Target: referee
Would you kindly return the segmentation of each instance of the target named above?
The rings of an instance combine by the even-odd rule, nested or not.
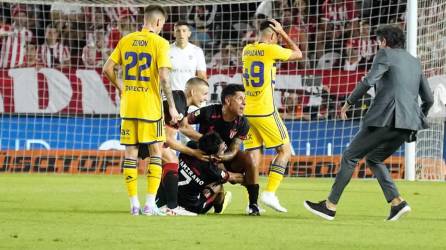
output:
[[[346,113],[352,105],[362,97],[371,87],[375,88],[375,96],[374,101],[363,119],[361,128],[343,153],[340,168],[327,200],[316,203],[305,201],[303,206],[312,213],[328,220],[333,220],[336,212],[336,207],[344,189],[351,179],[355,166],[359,160],[365,157],[367,166],[371,169],[380,184],[386,200],[391,206],[390,213],[386,220],[396,221],[403,215],[411,211],[407,202],[402,198],[383,161],[393,154],[404,142],[415,141],[415,135],[417,131],[428,127],[424,119],[433,103],[433,97],[427,81],[422,72],[422,68],[419,60],[408,53],[404,48],[405,37],[403,31],[397,26],[385,25],[378,28],[376,32],[380,49],[375,57],[372,67],[365,78],[358,84],[347,100],[341,111],[341,119],[347,119]],[[420,96],[422,101],[421,108],[418,102]]]

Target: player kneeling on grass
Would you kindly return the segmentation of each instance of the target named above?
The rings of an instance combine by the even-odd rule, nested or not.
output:
[[[180,152],[179,159],[178,198],[178,205],[185,208],[188,211],[199,214],[206,214],[213,206],[216,213],[221,213],[230,200],[231,192],[224,192],[222,184],[228,181],[232,183],[239,183],[243,182],[244,176],[239,173],[231,173],[218,166],[214,161],[203,161],[196,157],[181,153]],[[218,155],[223,153],[227,146],[218,133],[210,133],[201,137],[198,142],[198,149],[208,155]],[[161,207],[167,204],[167,198],[169,193],[164,186],[160,186],[157,196],[157,205]],[[197,148],[196,142],[192,141],[188,143],[189,148]]]
[[[193,216],[197,214],[186,211],[183,207],[177,205],[178,175],[178,159],[175,151],[199,158],[203,157],[201,150],[190,148],[176,140],[178,128],[185,126],[187,119],[181,119],[177,124],[173,125],[170,124],[171,118],[168,112],[168,106],[167,102],[164,102],[164,116],[166,135],[166,141],[162,155],[163,171],[161,185],[166,192],[166,208],[160,210],[168,215],[172,215]],[[188,80],[185,87],[185,92],[178,90],[172,91],[176,109],[182,118],[186,117],[188,109],[190,105],[198,106],[202,103],[207,100],[208,92],[208,83],[204,80],[197,77],[193,77]],[[139,157],[144,159],[149,156],[147,145],[143,144],[139,146]]]

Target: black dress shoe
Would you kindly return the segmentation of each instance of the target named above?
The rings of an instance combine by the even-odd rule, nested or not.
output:
[[[389,221],[395,221],[399,219],[405,214],[406,214],[412,210],[406,201],[402,201],[399,205],[395,206],[391,206],[390,214],[387,219]]]
[[[320,201],[319,203],[315,203],[306,200],[305,202],[304,200],[304,207],[309,211],[314,214],[323,218],[327,220],[334,220],[336,212],[336,211],[329,210],[326,205],[326,200]]]

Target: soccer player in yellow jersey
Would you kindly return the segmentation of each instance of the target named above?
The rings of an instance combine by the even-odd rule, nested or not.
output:
[[[144,26],[140,32],[134,32],[122,38],[103,67],[103,72],[121,94],[120,112],[121,120],[121,133],[120,140],[121,144],[126,146],[125,153],[125,158],[122,166],[131,206],[131,215],[143,214],[148,215],[165,215],[156,207],[155,198],[160,182],[162,170],[161,163],[162,146],[166,138],[164,130],[161,87],[167,100],[172,124],[176,123],[180,117],[175,107],[169,77],[169,70],[171,66],[169,55],[169,42],[158,35],[162,29],[167,16],[166,12],[161,6],[152,5],[145,8],[144,13]],[[138,144],[149,144],[150,161],[147,170],[147,198],[144,208],[140,210],[140,205],[137,194],[137,168]],[[117,65],[122,65],[122,87],[118,80],[113,68]]]
[[[289,37],[282,27],[280,23],[273,19],[263,21],[260,25],[259,38],[258,42],[246,45],[243,50],[242,56],[243,66],[243,80],[245,88],[246,104],[244,114],[247,118],[250,125],[250,129],[247,138],[244,142],[244,147],[249,153],[255,165],[258,166],[261,161],[263,147],[276,149],[277,154],[270,167],[267,185],[261,196],[261,201],[266,205],[280,212],[287,212],[287,209],[281,206],[275,193],[283,177],[287,165],[291,156],[291,151],[290,142],[287,130],[278,113],[273,99],[274,93],[274,87],[276,72],[275,63],[278,61],[285,61],[298,60],[302,58],[302,54],[298,47]],[[278,42],[280,36],[287,44],[289,49],[278,46]]]

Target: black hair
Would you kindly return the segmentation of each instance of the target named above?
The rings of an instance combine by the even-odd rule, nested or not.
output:
[[[395,25],[387,24],[388,25],[383,25],[378,27],[375,33],[379,40],[384,39],[386,40],[386,45],[391,48],[404,48],[405,42],[405,36],[403,31],[399,26]]]
[[[226,97],[230,96],[234,96],[236,93],[237,92],[244,92],[245,90],[243,85],[237,84],[230,84],[223,88],[221,95],[221,103],[224,104],[225,102]]]
[[[188,23],[186,21],[182,20],[181,20],[177,22],[176,22],[174,26],[174,27],[183,26],[188,26],[186,27],[190,28]]]
[[[259,30],[262,31],[268,28],[271,28],[271,26],[275,26],[276,25],[272,22],[268,20],[265,20],[261,22],[260,25]]]
[[[161,13],[164,17],[167,17],[167,12],[162,6],[158,5],[150,5],[146,7],[145,6],[144,13],[146,16],[151,14],[157,12]]]
[[[199,139],[198,144],[198,148],[202,151],[207,155],[210,155],[218,153],[220,146],[220,145],[223,141],[219,134],[215,132],[211,132],[204,135]]]

